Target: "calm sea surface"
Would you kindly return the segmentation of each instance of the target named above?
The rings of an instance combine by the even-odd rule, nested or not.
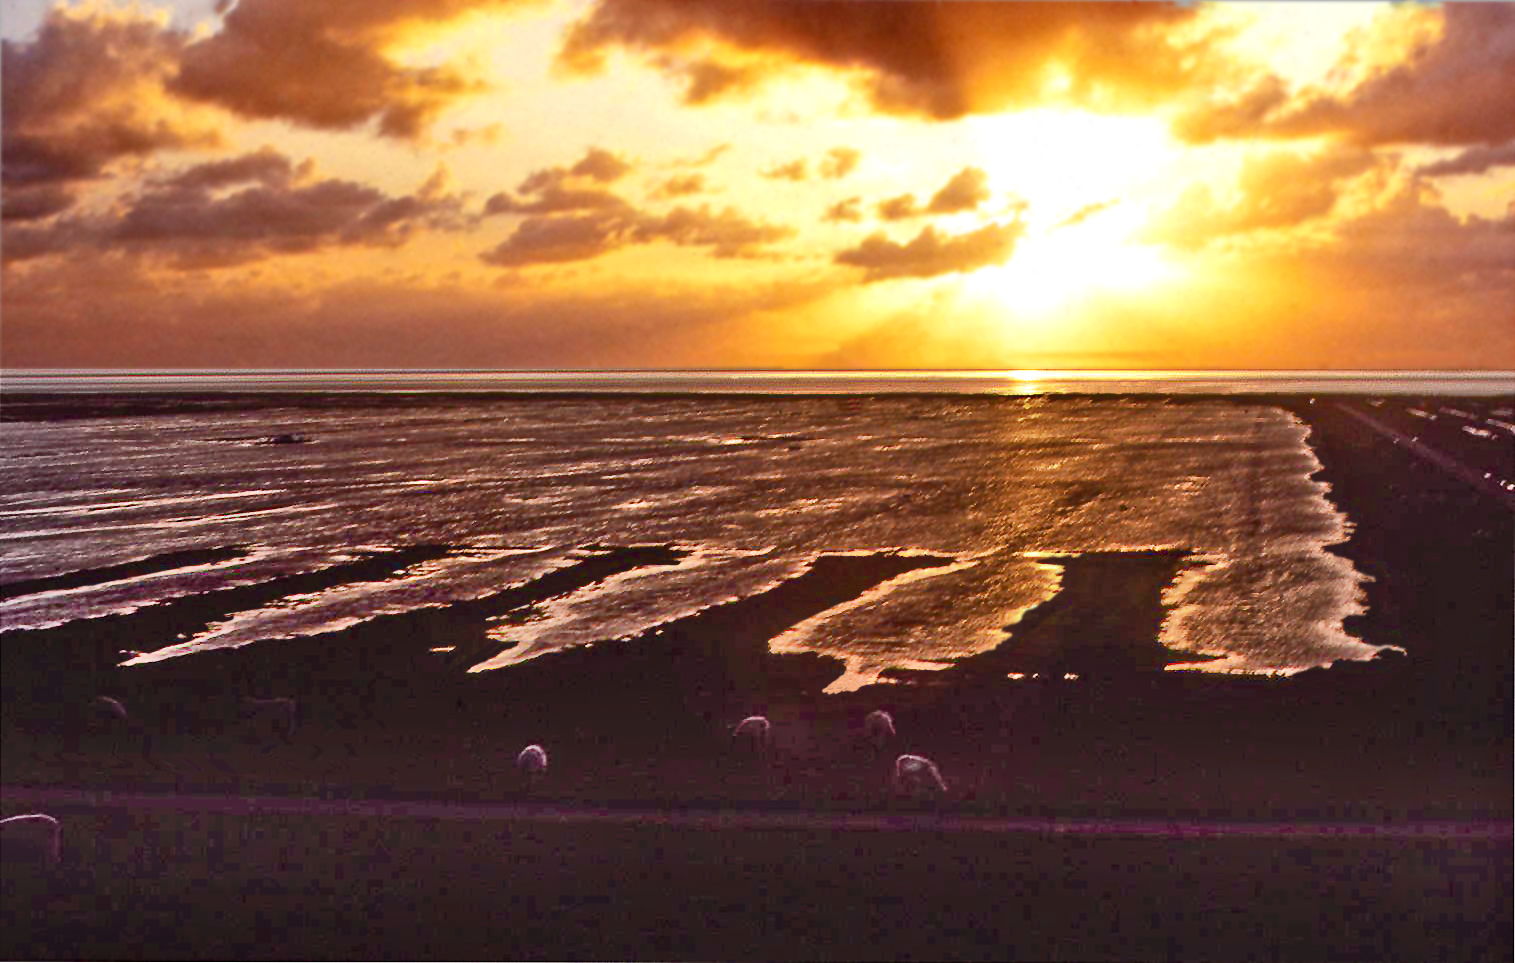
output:
[[[183,374],[6,373],[5,390],[172,392],[185,389],[415,391],[403,405],[354,398],[331,404],[6,423],[0,464],[0,584],[108,565],[179,550],[247,546],[247,557],[71,589],[29,593],[0,600],[0,629],[34,628],[142,608],[177,597],[328,567],[379,549],[427,543],[452,549],[387,581],[351,583],[239,613],[191,638],[130,640],[151,658],[334,630],[381,615],[490,595],[581,559],[601,545],[670,544],[689,552],[681,565],[640,569],[547,603],[533,621],[494,627],[503,653],[478,668],[502,668],[560,647],[625,637],[717,604],[762,592],[800,573],[820,554],[898,552],[946,556],[950,563],[909,573],[779,636],[774,647],[838,655],[848,666],[833,691],[862,685],[890,665],[929,669],[1001,644],[1024,612],[1059,591],[1059,570],[1046,556],[1159,548],[1186,552],[1190,562],[1167,589],[1163,643],[1217,659],[1192,664],[1206,671],[1288,672],[1376,651],[1343,631],[1343,618],[1361,610],[1363,576],[1328,547],[1345,539],[1348,523],[1332,503],[1300,422],[1277,407],[1197,400],[1177,406],[1156,398],[1057,396],[1058,392],[1225,392],[1220,375],[1164,382],[1150,375],[1073,378],[999,374],[719,374],[251,373],[209,382]],[[1228,392],[1395,392],[1352,377],[1241,376]],[[1510,393],[1509,377],[1462,378],[1438,374],[1410,380],[1418,393]],[[519,390],[462,402],[427,390]],[[306,444],[259,445],[277,433],[305,437]]]

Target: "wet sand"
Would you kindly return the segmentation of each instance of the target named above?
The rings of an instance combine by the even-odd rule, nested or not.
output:
[[[1511,820],[1512,516],[1496,499],[1438,470],[1334,406],[1273,398],[1306,421],[1334,501],[1356,526],[1340,552],[1371,577],[1368,614],[1347,626],[1369,643],[1400,645],[1409,653],[1271,680],[1160,671],[1174,656],[1157,645],[1152,597],[1176,562],[1162,557],[1064,559],[1067,586],[1116,580],[1128,601],[1099,614],[1101,646],[1091,646],[1077,591],[1027,617],[1028,649],[991,652],[973,665],[831,697],[819,693],[842,669],[822,656],[769,654],[773,634],[911,568],[941,562],[913,556],[825,557],[803,578],[625,641],[545,656],[503,672],[463,674],[489,644],[483,623],[638,565],[670,563],[666,548],[609,549],[506,597],[386,618],[314,639],[278,641],[121,670],[110,665],[119,648],[149,648],[246,606],[255,594],[303,592],[346,571],[205,595],[122,617],[3,637],[5,784],[154,791],[479,801],[522,799],[510,762],[528,741],[549,746],[553,771],[530,799],[556,805],[684,807],[824,813],[915,812],[886,786],[893,752],[918,751],[939,762],[950,786],[938,809],[946,815],[1310,821]],[[226,952],[225,932],[244,933],[247,955],[611,957],[1508,958],[1512,947],[1509,843],[1303,842],[962,836],[928,830],[887,836],[807,830],[568,826],[503,819],[468,827],[413,820],[137,812],[109,806],[72,806],[61,906],[33,922],[7,898],[6,956],[132,955],[123,929],[197,956]],[[55,719],[57,704],[79,704],[99,691],[121,696],[153,743],[145,759],[132,740]],[[298,735],[290,744],[235,718],[239,695],[294,695],[302,707]],[[732,756],[728,727],[754,711],[774,720],[774,751],[760,762]],[[861,716],[880,705],[894,712],[900,740],[879,756],[861,741]],[[425,546],[360,562],[368,579],[397,571]],[[1084,670],[1078,682],[1005,680],[1021,668]],[[340,861],[328,852],[333,838],[353,849]]]

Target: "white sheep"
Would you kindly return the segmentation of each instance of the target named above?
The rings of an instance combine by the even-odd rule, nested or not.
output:
[[[268,722],[285,742],[292,741],[297,719],[297,702],[292,698],[286,697],[262,698],[244,697],[241,701],[242,714],[244,718]]]
[[[732,747],[744,746],[755,754],[766,753],[771,743],[771,724],[766,717],[758,715],[745,718],[732,731]]]
[[[548,768],[548,754],[542,746],[533,743],[521,750],[516,759],[516,768],[526,780],[528,789],[533,789],[538,781],[546,775]]]
[[[130,724],[131,719],[123,703],[118,699],[107,696],[98,696],[91,702],[92,718],[99,724],[110,724],[115,723]]]
[[[864,723],[865,736],[876,751],[883,749],[886,743],[896,737],[896,732],[892,715],[883,709],[871,711],[865,718]]]
[[[903,754],[896,759],[893,780],[896,791],[916,796],[924,794],[938,795],[947,793],[947,786],[937,766],[930,760],[921,756],[909,754]]]
[[[0,820],[0,839],[3,843],[3,860],[7,863],[27,862],[39,865],[48,870],[55,869],[60,862],[60,826],[58,820],[45,814],[25,814],[11,817]]]
[[[116,698],[102,695],[94,698],[90,704],[89,724],[91,728],[108,732],[113,740],[121,740],[125,734],[133,734],[141,738],[141,752],[144,758],[152,758],[152,736],[148,729],[131,716],[122,701]]]

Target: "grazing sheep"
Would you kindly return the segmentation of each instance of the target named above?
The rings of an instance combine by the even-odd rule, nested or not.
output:
[[[295,699],[287,697],[261,698],[244,697],[241,701],[242,714],[244,718],[261,722],[266,721],[285,743],[291,742],[296,727],[297,715],[297,705]]]
[[[916,796],[924,794],[936,796],[946,793],[947,786],[937,767],[931,760],[917,755],[905,754],[898,757],[895,764],[893,780],[896,791]]]
[[[526,780],[528,789],[534,789],[538,781],[546,775],[548,768],[548,754],[542,746],[533,743],[524,748],[518,755],[516,761],[516,768]]]
[[[10,817],[0,820],[0,841],[3,845],[3,861],[8,864],[30,863],[49,870],[57,868],[60,858],[60,829],[58,819],[44,814],[27,814]]]
[[[131,716],[121,700],[108,696],[96,696],[88,706],[88,727],[93,730],[106,733],[118,748],[122,746],[127,735],[140,737],[140,751],[144,758],[152,759],[152,735],[139,721]]]
[[[129,726],[132,721],[123,703],[118,699],[107,696],[98,696],[91,702],[91,718],[98,725],[124,724]]]
[[[865,718],[864,722],[865,736],[876,752],[882,750],[887,742],[895,738],[896,732],[892,715],[883,709],[871,711]]]
[[[751,716],[742,720],[734,729],[732,735],[732,744],[734,748],[744,746],[755,754],[765,753],[771,745],[771,724],[765,716]]]

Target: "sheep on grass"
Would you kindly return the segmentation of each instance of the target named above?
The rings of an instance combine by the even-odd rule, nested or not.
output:
[[[765,716],[755,715],[743,719],[732,731],[732,749],[744,749],[755,755],[766,754],[771,745],[771,724]]]
[[[935,763],[924,757],[911,754],[903,754],[896,759],[893,777],[893,785],[897,792],[915,797],[924,797],[938,798],[947,792],[947,785]]]
[[[516,770],[525,778],[527,791],[534,790],[538,782],[547,775],[548,767],[548,754],[542,746],[534,744],[525,747],[518,755],[516,759]]]
[[[51,871],[58,867],[60,859],[60,825],[56,818],[43,814],[24,814],[0,820],[0,852],[6,867],[28,865]]]

